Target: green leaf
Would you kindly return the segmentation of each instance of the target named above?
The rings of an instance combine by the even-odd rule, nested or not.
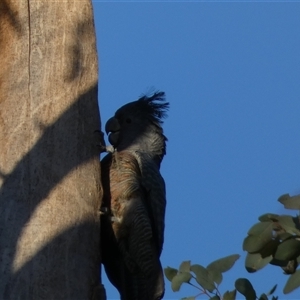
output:
[[[267,265],[273,258],[271,255],[267,257],[263,258],[262,257],[260,253],[257,253],[253,254],[247,253],[245,264],[246,269],[249,273],[253,273],[261,269]]]
[[[279,202],[283,204],[286,209],[300,210],[300,195],[292,196],[292,198],[289,194],[285,194],[281,196],[280,196],[278,200]]]
[[[191,297],[186,297],[180,299],[182,300],[194,300],[197,298],[194,296],[189,296]]]
[[[262,215],[258,218],[259,221],[264,222],[268,222],[277,221],[277,220],[279,216],[279,215],[271,213],[267,213]]]
[[[191,271],[195,273],[196,277],[196,280],[199,284],[201,286],[206,290],[210,291],[208,292],[212,292],[215,290],[215,286],[214,281],[209,273],[207,269],[200,265],[196,264],[191,266]]]
[[[282,215],[278,218],[278,222],[285,231],[291,234],[300,234],[300,231],[296,228],[298,227],[299,229],[299,222],[298,218],[295,218],[289,215]]]
[[[219,259],[214,261],[207,266],[207,269],[210,270],[217,270],[222,273],[223,273],[231,269],[236,261],[236,260],[240,258],[240,255],[238,254],[233,254],[235,255],[230,255]]]
[[[267,294],[268,296],[272,295],[275,291],[277,287],[277,284],[275,284],[275,285]]]
[[[275,259],[273,258],[270,262],[270,264],[275,266],[286,267],[288,263],[288,261],[284,261]]]
[[[274,256],[274,259],[284,261],[288,261],[297,258],[300,254],[300,241],[297,240],[293,238],[294,239],[289,239],[284,241],[278,246]]]
[[[263,237],[250,235],[244,239],[243,246],[243,250],[248,252],[251,253],[255,253],[260,251],[271,239],[272,238],[266,239],[261,238]]]
[[[178,272],[178,270],[170,267],[166,267],[168,268],[164,268],[164,273],[166,277],[169,281],[172,281],[173,277],[174,278]]]
[[[226,291],[223,296],[223,300],[235,300],[236,298],[236,289],[232,290],[234,291]]]
[[[250,253],[254,253],[260,251],[271,239],[272,241],[273,223],[271,222],[260,222],[262,223],[257,223],[251,227],[249,231],[248,232],[248,237],[245,238],[243,244],[243,250],[244,250]]]
[[[208,270],[210,275],[214,282],[215,282],[219,285],[222,281],[223,278],[222,273],[228,271],[233,266],[235,262],[240,256],[241,255],[235,254],[234,254],[214,261],[208,265],[206,269]]]
[[[209,269],[207,268],[209,275],[212,280],[219,285],[222,282],[223,278],[222,273],[217,270],[211,269]]]
[[[283,241],[292,237],[293,237],[293,235],[289,233],[285,232],[278,234],[278,238],[282,241]]]
[[[217,295],[213,295],[215,296],[208,298],[211,300],[220,300],[220,297]]]
[[[251,283],[248,279],[244,278],[240,278],[236,280],[235,285],[236,290],[240,293],[245,296],[246,300],[255,300],[256,298],[256,293]]]
[[[282,293],[287,294],[291,292],[297,288],[300,287],[300,270],[297,270],[296,272],[289,277],[285,286]]]
[[[268,222],[262,222],[254,224],[250,229],[249,228],[248,235],[250,235],[261,236],[265,238],[272,238],[272,232],[273,226],[272,228],[272,223]]]
[[[171,285],[172,290],[175,292],[180,290],[181,286],[183,283],[187,283],[191,280],[192,276],[190,273],[186,272],[180,272],[182,273],[178,273],[177,275],[173,277]]]
[[[268,300],[268,299],[267,295],[263,293],[259,298],[259,300]]]
[[[280,241],[278,240],[269,240],[259,252],[263,258],[269,257],[270,255],[274,255],[275,251],[276,253],[277,248],[280,244]]]
[[[184,261],[180,264],[179,268],[179,272],[190,272],[190,261]]]

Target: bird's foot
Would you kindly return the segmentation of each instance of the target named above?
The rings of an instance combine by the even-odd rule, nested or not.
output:
[[[100,136],[100,143],[96,145],[100,148],[100,153],[105,153],[103,152],[110,153],[114,153],[115,150],[113,146],[112,145],[106,146],[105,143],[104,138],[104,134],[103,132],[99,130],[95,130],[94,133],[98,133]]]

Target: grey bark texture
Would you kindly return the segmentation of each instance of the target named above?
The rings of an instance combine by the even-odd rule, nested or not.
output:
[[[42,1],[38,0],[0,0],[0,274],[0,299],[105,299],[104,291],[99,283],[100,279],[99,270],[99,210],[102,194],[100,175],[99,152],[96,145],[98,140],[93,131],[100,128],[100,122],[97,98],[98,67],[91,0]]]

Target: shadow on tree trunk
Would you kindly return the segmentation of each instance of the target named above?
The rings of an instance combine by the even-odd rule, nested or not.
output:
[[[94,130],[99,129],[98,107],[95,97],[97,93],[97,84],[83,94],[51,125],[46,127],[42,124],[37,124],[42,131],[41,137],[28,153],[17,164],[10,174],[4,174],[4,180],[0,192],[0,232],[1,272],[0,291],[4,292],[5,299],[28,299],[32,298],[59,299],[86,299],[86,290],[88,285],[90,297],[94,287],[99,285],[99,211],[101,197],[99,155],[96,138]],[[50,239],[46,228],[56,227],[55,222],[60,222],[64,218],[70,226],[65,226]],[[51,196],[60,183],[63,187],[55,197]],[[61,183],[66,178],[71,178],[67,185]],[[24,233],[30,231],[29,238],[24,239]],[[74,222],[70,208],[74,207]],[[37,220],[32,225],[32,219]],[[25,240],[20,244],[21,239]]]

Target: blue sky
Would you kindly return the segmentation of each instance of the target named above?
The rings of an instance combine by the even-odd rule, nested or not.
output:
[[[190,2],[111,2],[93,1],[94,9],[100,72],[99,81],[99,93],[100,111],[103,124],[121,105],[134,100],[153,87],[165,91],[170,105],[169,115],[164,124],[165,133],[169,140],[161,171],[167,186],[167,205],[165,243],[161,260],[163,266],[178,267],[182,260],[188,260],[205,266],[213,260],[235,253],[243,255],[232,270],[224,274],[224,280],[220,287],[220,291],[232,290],[237,277],[246,277],[252,282],[258,293],[267,292],[275,283],[279,284],[276,294],[282,299],[299,299],[300,289],[283,297],[282,290],[288,277],[282,274],[281,269],[270,266],[254,274],[248,274],[244,268],[245,254],[242,250],[242,242],[249,229],[261,214],[271,212],[282,214],[295,212],[285,211],[276,198],[285,193],[295,194],[300,193],[299,173],[300,159],[300,118],[300,3],[284,2]],[[170,283],[166,282],[165,299],[179,299],[185,296],[195,295],[197,291],[188,286],[177,293],[171,292]],[[103,275],[108,299],[118,299],[118,293]]]

